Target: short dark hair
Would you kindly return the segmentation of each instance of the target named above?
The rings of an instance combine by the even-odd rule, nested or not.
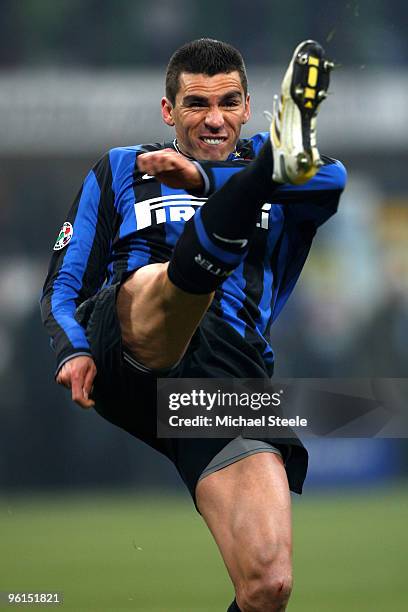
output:
[[[193,74],[204,74],[209,76],[213,76],[220,73],[228,73],[234,71],[238,71],[245,95],[247,95],[248,86],[245,65],[242,56],[239,51],[229,44],[224,42],[208,38],[201,38],[185,44],[176,51],[172,56],[169,62],[166,73],[166,96],[174,106],[179,86],[179,78],[181,73],[185,72]]]

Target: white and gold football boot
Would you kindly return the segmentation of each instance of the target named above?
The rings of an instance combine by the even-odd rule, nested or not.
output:
[[[281,183],[303,184],[312,178],[322,164],[317,146],[316,135],[316,116],[320,104],[327,96],[331,71],[335,64],[326,59],[324,50],[318,43],[312,40],[308,40],[299,44],[295,50],[291,61],[282,82],[280,96],[275,96],[270,131],[274,162],[273,181]]]

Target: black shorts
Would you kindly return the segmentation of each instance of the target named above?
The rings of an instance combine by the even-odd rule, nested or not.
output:
[[[96,411],[103,417],[131,434],[166,456],[173,462],[195,501],[195,490],[197,483],[209,464],[232,440],[217,438],[158,438],[156,433],[157,425],[156,398],[156,380],[161,377],[184,378],[270,378],[259,351],[247,342],[229,325],[210,309],[204,317],[195,333],[183,358],[177,366],[167,371],[138,372],[124,356],[119,322],[116,310],[116,299],[120,284],[116,284],[103,289],[95,296],[86,301],[77,309],[76,318],[85,329],[97,369],[93,395]],[[259,438],[280,451],[284,460],[290,488],[293,492],[301,493],[307,469],[308,455],[306,450],[297,438],[285,439]]]

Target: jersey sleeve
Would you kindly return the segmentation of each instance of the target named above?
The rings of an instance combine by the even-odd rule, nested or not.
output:
[[[64,247],[59,235],[50,263],[40,302],[42,319],[47,331],[51,337],[51,345],[56,352],[57,370],[68,360],[77,355],[91,355],[89,344],[84,330],[75,319],[75,313],[77,306],[97,292],[105,280],[106,269],[114,227],[114,195],[112,187],[112,175],[108,153],[95,166],[88,174],[69,212],[64,225],[70,234]]]
[[[244,168],[256,157],[263,145],[269,138],[268,132],[260,132],[248,139],[240,140],[237,145],[236,151],[225,161],[212,161],[200,160],[194,162],[203,178],[204,188],[199,194],[194,194],[208,197],[223,186],[232,176]]]
[[[337,210],[341,194],[346,184],[347,174],[344,165],[339,161],[322,155],[323,165],[312,179],[302,185],[283,184],[277,186],[271,182],[271,192],[265,199],[270,203],[283,205],[285,209],[285,215],[291,222],[296,223],[310,222],[316,228],[329,219]],[[223,186],[231,176],[242,170],[251,160],[234,159],[220,162],[206,161],[195,162],[203,178],[204,184],[204,190],[200,195],[208,197]],[[266,138],[265,133],[261,133],[253,138],[253,154],[258,153]]]
[[[201,161],[193,161],[202,176],[204,186],[198,195],[196,192],[193,194],[203,197],[208,197],[219,189],[235,174],[243,169],[248,163],[248,161],[240,160],[230,160],[218,162],[199,160]]]
[[[279,186],[274,192],[270,203],[278,203],[284,205],[285,216],[289,222],[297,224],[309,223],[316,229],[337,212],[339,201],[347,180],[347,173],[343,164],[337,160],[322,155],[322,160],[324,164],[313,178],[303,185],[296,185],[286,184]]]

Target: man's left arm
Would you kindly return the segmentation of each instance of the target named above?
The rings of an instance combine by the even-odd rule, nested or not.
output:
[[[286,214],[296,222],[310,221],[317,227],[323,223],[336,212],[340,196],[344,188],[347,176],[346,171],[342,163],[336,160],[323,156],[324,164],[313,178],[306,183],[298,186],[290,184],[277,185],[271,181],[271,192],[265,196],[265,201],[284,205]],[[173,188],[181,188],[195,195],[207,197],[222,187],[235,173],[240,172],[250,161],[237,159],[225,161],[192,161],[171,149],[165,149],[160,151],[143,154],[138,156],[138,166],[140,171],[153,175],[161,182]]]
[[[283,204],[285,208],[285,215],[295,223],[311,222],[317,228],[329,219],[332,215],[336,213],[341,195],[345,187],[347,179],[347,173],[343,164],[339,161],[322,155],[324,164],[313,178],[303,185],[283,184],[274,191],[271,203]]]

